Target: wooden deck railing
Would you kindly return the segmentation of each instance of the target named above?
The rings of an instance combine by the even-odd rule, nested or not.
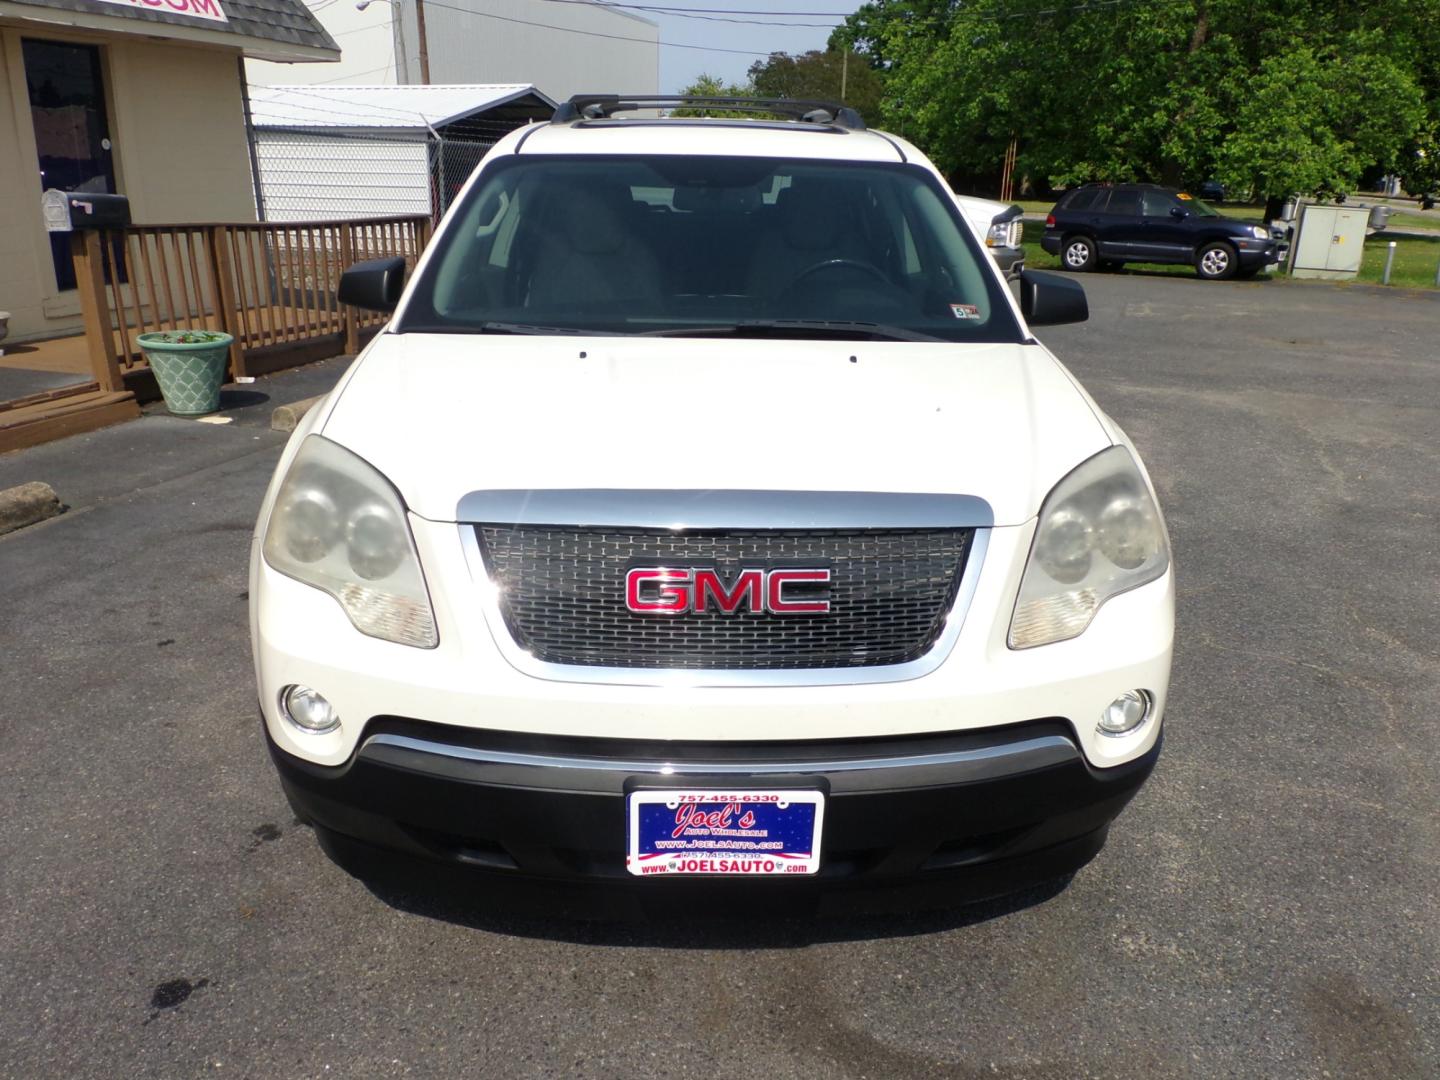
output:
[[[385,323],[387,316],[339,305],[336,294],[341,273],[356,260],[402,255],[411,271],[430,237],[430,219],[424,215],[310,222],[149,225],[73,234],[72,247],[92,369],[102,389],[122,390],[126,377],[146,369],[136,337],[154,330],[195,329],[223,330],[235,338],[230,357],[231,377],[259,374],[326,355],[358,351],[363,338]]]

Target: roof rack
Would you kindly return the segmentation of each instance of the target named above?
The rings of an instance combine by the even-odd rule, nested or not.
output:
[[[858,131],[866,130],[865,122],[857,110],[836,102],[800,99],[675,95],[577,94],[557,107],[550,122],[557,124],[608,118],[618,112],[675,107],[692,108],[712,108],[730,111],[778,114],[800,122],[827,125]]]

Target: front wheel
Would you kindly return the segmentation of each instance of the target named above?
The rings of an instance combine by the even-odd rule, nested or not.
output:
[[[1080,272],[1089,271],[1095,268],[1098,260],[1094,241],[1085,236],[1073,236],[1066,239],[1062,249],[1062,261],[1066,269]]]
[[[1221,242],[1212,242],[1202,247],[1197,254],[1195,263],[1197,272],[1201,278],[1209,280],[1225,280],[1234,276],[1238,268],[1238,261],[1233,248],[1228,244]]]

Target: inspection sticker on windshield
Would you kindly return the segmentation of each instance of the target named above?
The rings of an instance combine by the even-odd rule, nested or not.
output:
[[[955,318],[960,319],[980,319],[980,312],[978,306],[973,304],[951,303],[949,306]]]
[[[817,873],[819,866],[819,850],[824,804],[824,793],[814,790],[761,791],[687,790],[632,791],[628,796],[627,870],[637,876],[674,875],[768,876]]]

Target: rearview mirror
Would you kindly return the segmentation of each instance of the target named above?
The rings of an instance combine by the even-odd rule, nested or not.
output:
[[[1088,320],[1088,304],[1082,285],[1052,273],[1024,270],[1020,277],[1020,303],[1022,312],[1029,325],[1034,326],[1082,322]]]
[[[338,288],[339,303],[370,310],[389,313],[395,310],[403,291],[406,265],[403,257],[398,256],[359,262],[353,265],[342,274]]]
[[[1172,206],[1169,212],[1171,217],[1178,220],[1182,220],[1189,216],[1189,211],[1179,206]]]

